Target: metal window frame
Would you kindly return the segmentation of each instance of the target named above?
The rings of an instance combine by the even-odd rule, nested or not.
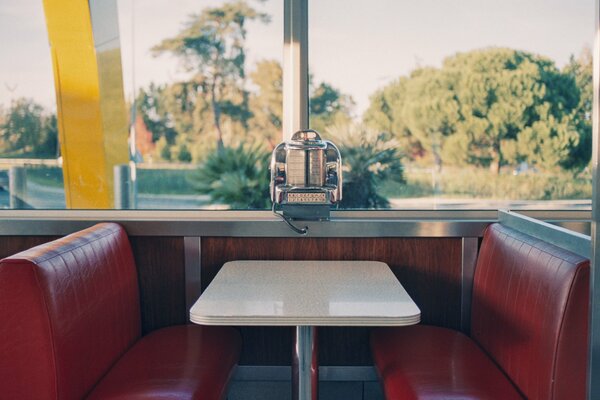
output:
[[[283,140],[289,140],[295,131],[309,128],[308,61],[308,0],[284,0],[284,39],[283,78]]]
[[[588,399],[595,399],[600,398],[600,268],[600,255],[598,251],[600,247],[600,190],[598,182],[600,176],[598,171],[600,159],[600,69],[600,0],[595,0],[595,12],[594,16],[595,26],[595,35],[593,47],[593,109],[592,114],[593,130],[592,161],[592,212],[591,235],[591,264],[590,287],[590,317],[588,365],[588,388],[587,395]]]

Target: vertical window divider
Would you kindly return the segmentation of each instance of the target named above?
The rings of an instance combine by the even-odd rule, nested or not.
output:
[[[590,312],[588,367],[588,388],[587,399],[600,398],[600,252],[600,189],[598,180],[600,176],[598,168],[600,167],[600,40],[600,0],[596,0],[594,16],[595,26],[595,35],[593,47],[593,97],[592,120],[593,127],[592,140],[592,199],[591,250],[590,293]]]
[[[308,97],[308,0],[284,0],[284,44],[283,67],[283,121],[282,125],[283,133],[283,140],[289,140],[293,132],[302,129],[307,129],[309,124]]]

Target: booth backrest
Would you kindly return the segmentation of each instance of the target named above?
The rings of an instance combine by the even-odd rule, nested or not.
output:
[[[587,349],[589,278],[589,260],[585,258],[499,224],[492,224],[485,232],[475,272],[472,307],[471,336],[498,364],[527,399],[585,399],[585,388]]]
[[[123,229],[118,224],[104,223],[46,244],[41,245],[0,261],[0,367],[0,376],[3,380],[1,398],[18,398],[12,393],[18,393],[19,398],[42,399],[82,399],[117,360],[140,336],[140,312],[137,274],[128,238]]]

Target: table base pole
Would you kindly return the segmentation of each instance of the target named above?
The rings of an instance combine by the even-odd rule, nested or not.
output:
[[[313,326],[297,326],[295,330],[295,335],[292,363],[292,400],[317,400],[318,396],[318,357],[317,334],[317,328]]]

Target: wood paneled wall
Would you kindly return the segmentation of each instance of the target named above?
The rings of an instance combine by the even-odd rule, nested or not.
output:
[[[422,311],[422,323],[460,329],[461,269],[461,238],[455,238],[237,238],[203,237],[201,250],[202,284],[203,289],[207,287],[223,264],[230,260],[369,260],[386,262]],[[320,328],[319,352],[321,365],[371,365],[367,328]],[[291,357],[292,330],[287,328],[245,327],[241,329],[244,340],[241,364],[258,365],[289,365]]]
[[[180,324],[185,324],[188,320],[188,312],[186,308],[185,285],[185,264],[184,241],[183,237],[160,237],[141,236],[137,237],[130,237],[134,256],[138,270],[138,277],[140,288],[142,327],[142,333],[145,334],[160,328]]]
[[[28,249],[35,246],[54,240],[58,238],[57,236],[0,236],[0,259],[13,255],[17,253]]]

